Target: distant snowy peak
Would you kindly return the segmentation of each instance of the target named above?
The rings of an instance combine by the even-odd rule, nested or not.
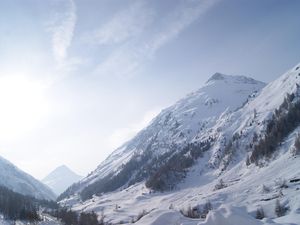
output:
[[[42,182],[52,189],[55,193],[55,194],[59,195],[71,185],[76,182],[80,180],[82,177],[74,172],[66,166],[64,165],[58,167],[54,170],[42,180]]]
[[[62,165],[60,166],[55,169],[48,175],[47,176],[46,178],[52,178],[63,175],[66,176],[73,175],[75,174],[71,169],[64,165]]]
[[[50,199],[52,200],[56,198],[55,194],[46,186],[28,174],[19,169],[14,165],[7,160],[5,159],[0,156],[0,185],[4,186],[16,192],[20,193],[24,195],[29,195],[35,197],[39,199],[45,199],[49,200]]]

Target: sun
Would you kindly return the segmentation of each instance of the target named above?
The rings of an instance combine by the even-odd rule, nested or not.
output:
[[[0,140],[12,140],[19,137],[19,136],[27,133],[38,127],[41,121],[46,115],[48,111],[48,106],[45,95],[45,88],[42,84],[23,75],[13,74],[14,75],[2,76],[0,78]]]

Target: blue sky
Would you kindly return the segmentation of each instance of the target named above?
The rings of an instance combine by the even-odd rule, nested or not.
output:
[[[41,178],[57,166],[65,163],[83,176],[93,169],[113,150],[140,130],[162,109],[168,106],[189,92],[199,88],[215,72],[246,75],[268,83],[299,62],[300,18],[299,10],[300,1],[295,0],[102,0],[3,0],[0,4],[0,100],[1,107],[0,118],[0,154],[36,177]]]

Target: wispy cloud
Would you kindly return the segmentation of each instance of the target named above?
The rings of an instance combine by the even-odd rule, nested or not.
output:
[[[127,47],[120,48],[114,51],[102,62],[98,65],[96,67],[94,71],[94,74],[99,75],[109,76],[113,76],[121,78],[128,78],[134,76],[134,75],[137,71],[138,70],[140,65],[143,58],[135,49],[130,49],[126,46]]]
[[[135,36],[137,36],[153,21],[154,11],[147,7],[146,3],[143,1],[137,1],[124,10],[121,11],[115,14],[110,21],[105,24],[98,29],[89,34],[87,39],[98,44],[114,44],[123,42]]]
[[[182,31],[207,12],[218,0],[191,0],[181,3],[170,12],[166,12],[162,15],[156,15],[156,27],[147,27],[149,24],[149,20],[148,16],[144,16],[144,20],[140,20],[135,16],[138,15],[150,15],[151,10],[149,11],[145,4],[134,5],[114,18],[106,24],[99,34],[98,39],[98,44],[111,43],[117,43],[124,42],[121,46],[117,46],[111,54],[96,67],[95,74],[102,75],[115,75],[121,77],[131,77],[139,70],[140,66],[148,60],[155,56],[155,53],[161,48],[173,39],[177,37]],[[140,38],[132,38],[131,35],[135,35]],[[142,34],[141,30],[144,30],[146,34]],[[123,20],[126,14],[127,19]],[[151,31],[145,30],[146,27]]]
[[[61,63],[66,59],[67,55],[67,51],[71,44],[73,37],[75,27],[77,18],[76,13],[76,6],[73,0],[68,0],[68,5],[66,11],[59,14],[57,14],[55,19],[48,28],[48,29],[52,34],[52,47],[54,56],[56,61],[60,63]]]
[[[220,0],[190,0],[192,1],[187,1],[184,5],[180,5],[172,12],[166,17],[164,22],[165,24],[163,29],[155,35],[153,37],[146,45],[145,50],[149,56],[156,53],[155,52],[174,38],[176,38],[185,28],[189,26],[200,17],[206,13],[212,6],[216,4]]]

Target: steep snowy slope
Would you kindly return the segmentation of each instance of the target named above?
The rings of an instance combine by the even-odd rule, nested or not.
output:
[[[50,187],[53,192],[57,195],[61,194],[64,191],[71,185],[74,183],[79,181],[82,177],[78,175],[67,167],[68,166],[63,165],[58,167],[45,177],[42,181],[45,184],[49,187]]]
[[[136,224],[150,225],[177,224],[236,225],[245,224],[249,225],[286,224],[292,225],[299,224],[300,218],[300,146],[295,145],[299,142],[300,122],[300,64],[299,64],[261,90],[256,96],[252,96],[242,107],[234,111],[220,114],[209,128],[195,133],[189,137],[192,143],[213,136],[214,140],[209,150],[204,153],[188,171],[184,181],[178,185],[177,189],[162,193],[153,191],[146,187],[144,181],[120,190],[101,195],[80,203],[75,196],[60,202],[79,211],[83,210],[104,213],[107,221],[115,223],[128,223],[140,219]],[[206,219],[192,219],[182,216],[179,211],[191,208],[201,211],[208,200],[212,204],[213,210],[207,215]],[[264,220],[255,219],[258,209],[264,211]],[[279,217],[275,209],[277,201],[284,213]],[[250,159],[254,151],[260,152],[258,161]],[[154,124],[167,111],[163,111],[146,130]],[[273,144],[271,149],[267,144],[271,134]],[[182,101],[179,101],[171,110],[185,107],[174,107]],[[181,142],[181,137],[173,140]],[[122,157],[122,153],[119,149],[119,157]],[[164,132],[164,126],[160,127]],[[249,162],[246,157],[250,156]],[[267,155],[265,148],[267,146]]]
[[[243,158],[250,156],[253,151],[255,145],[266,135],[265,132],[269,133],[268,127],[273,115],[276,115],[276,120],[288,111],[289,111],[289,106],[284,106],[284,104],[290,105],[285,99],[289,96],[291,98],[291,103],[299,101],[300,91],[300,73],[299,64],[269,84],[254,98],[247,102],[244,107],[234,113],[228,114],[218,120],[215,127],[211,130],[209,135],[214,135],[216,139],[215,145],[212,149],[213,153],[209,163],[213,166],[219,166],[221,163],[220,170],[224,169],[231,159],[232,153],[236,152]],[[284,124],[284,126],[288,126],[288,124]],[[230,151],[228,151],[228,147],[230,147]]]
[[[33,196],[39,199],[45,199],[52,200],[56,198],[55,194],[45,185],[40,182],[28,174],[22,171],[15,166],[4,158],[0,157],[0,185],[2,185],[14,191],[22,194],[27,195]]]
[[[248,77],[242,76],[233,76],[216,73],[210,78],[204,86],[197,91],[190,94],[185,97],[172,106],[162,111],[151,123],[148,127],[143,130],[134,138],[130,141],[126,143],[115,151],[94,171],[87,177],[69,189],[67,193],[69,195],[79,192],[96,181],[107,176],[112,176],[122,170],[126,163],[132,162],[133,157],[141,157],[137,161],[152,159],[161,155],[167,152],[174,152],[179,151],[199,134],[206,133],[213,127],[220,116],[236,110],[241,107],[248,99],[250,95],[259,91],[265,84]],[[132,183],[143,179],[146,177],[137,177]],[[133,170],[129,173],[134,174]],[[150,156],[145,154],[152,154]]]

